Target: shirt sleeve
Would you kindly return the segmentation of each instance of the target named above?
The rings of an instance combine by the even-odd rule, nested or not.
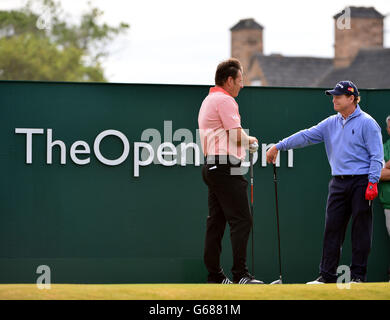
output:
[[[375,183],[379,182],[380,175],[384,156],[383,149],[382,141],[381,130],[379,126],[374,119],[367,119],[367,120],[363,128],[363,137],[365,144],[367,150],[369,155],[370,163],[368,178],[370,182]]]
[[[225,130],[229,130],[235,128],[241,127],[241,120],[238,109],[238,105],[233,101],[229,100],[231,99],[225,99],[218,107],[218,112]]]
[[[314,144],[320,143],[324,141],[324,135],[329,117],[311,128],[302,130],[284,139],[275,145],[277,149],[285,151],[290,149],[301,148]]]

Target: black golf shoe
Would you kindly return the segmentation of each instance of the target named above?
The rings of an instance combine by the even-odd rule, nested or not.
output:
[[[308,282],[305,284],[325,284],[326,282],[322,276],[319,277],[313,281]]]
[[[264,284],[264,282],[259,280],[256,280],[254,276],[248,273],[236,281],[233,282],[236,284]]]
[[[232,284],[232,282],[229,278],[225,277],[224,279],[218,280],[208,280],[208,282],[206,283],[211,284]]]
[[[221,270],[219,273],[209,273],[207,280],[207,283],[212,284],[231,284],[232,282],[224,273],[222,269]]]

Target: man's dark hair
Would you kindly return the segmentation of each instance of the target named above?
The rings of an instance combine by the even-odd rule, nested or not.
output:
[[[215,76],[215,84],[219,86],[223,86],[229,77],[230,76],[234,79],[236,79],[238,75],[238,71],[243,71],[242,66],[239,60],[234,58],[232,58],[227,60],[220,63],[217,68]]]
[[[355,96],[354,99],[354,104],[357,105],[361,100],[360,96]]]
[[[353,104],[354,103],[356,106],[359,102],[360,104],[361,98],[360,96],[355,96],[351,94],[345,94],[345,96],[349,97],[353,96],[354,98]]]

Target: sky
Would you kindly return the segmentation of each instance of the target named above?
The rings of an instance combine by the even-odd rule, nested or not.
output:
[[[221,61],[230,57],[230,30],[240,19],[253,18],[263,26],[264,54],[278,53],[287,56],[334,57],[334,15],[348,6],[357,6],[374,7],[383,15],[390,15],[390,0],[356,0],[352,1],[336,0],[319,1],[307,0],[292,1],[284,0],[275,1],[265,0],[227,0],[223,1],[197,0],[91,0],[93,5],[105,12],[101,21],[116,26],[121,22],[129,23],[130,27],[126,35],[120,35],[109,47],[110,56],[103,63],[108,82],[133,83],[196,84],[213,85],[216,65]],[[69,16],[70,21],[76,21],[87,8],[88,0],[60,0],[62,7]],[[0,11],[21,7],[27,0],[0,0]],[[386,16],[384,46],[390,48],[390,18]]]

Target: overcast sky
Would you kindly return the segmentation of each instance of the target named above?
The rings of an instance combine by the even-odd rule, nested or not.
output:
[[[127,34],[118,38],[110,48],[111,55],[104,63],[106,74],[110,82],[141,83],[202,84],[212,84],[216,65],[222,60],[230,57],[230,28],[241,19],[253,18],[264,27],[264,54],[278,53],[288,56],[302,56],[333,57],[334,32],[333,15],[341,11],[347,6],[372,6],[385,15],[390,14],[390,0],[345,1],[341,0],[316,1],[310,0],[289,1],[253,0],[229,0],[223,1],[195,0],[91,0],[93,5],[104,11],[103,21],[113,25],[125,22],[129,24],[130,28]],[[76,19],[87,9],[87,0],[60,0],[64,11]],[[0,0],[0,10],[21,7],[27,0]],[[390,47],[390,17],[385,19],[385,46]]]

